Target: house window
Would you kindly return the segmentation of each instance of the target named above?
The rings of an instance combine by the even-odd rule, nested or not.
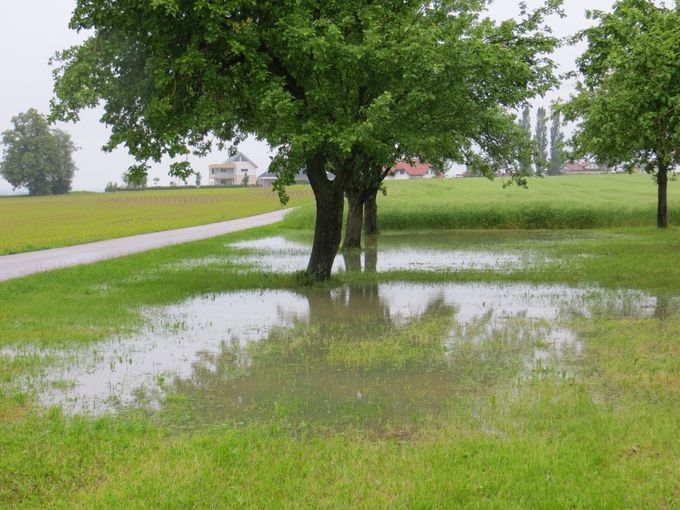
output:
[[[243,173],[247,173],[248,171],[248,169],[246,168],[242,168],[241,171]]]

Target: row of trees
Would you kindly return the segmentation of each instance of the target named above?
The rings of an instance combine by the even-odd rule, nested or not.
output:
[[[35,109],[29,110],[12,118],[13,128],[2,132],[3,158],[0,164],[0,174],[15,188],[26,187],[31,195],[61,194],[70,191],[73,177],[76,169],[72,156],[76,148],[69,134],[60,129],[50,128],[46,118]]]
[[[531,111],[528,106],[523,109],[520,126],[533,141],[535,148],[535,153],[533,159],[533,169],[530,162],[524,162],[523,170],[527,173],[534,173],[538,175],[559,175],[564,161],[563,153],[564,149],[564,135],[562,131],[561,115],[558,110],[552,110],[550,117],[550,127],[548,127],[548,115],[545,107],[539,107],[537,111],[535,128],[532,138],[531,115]]]

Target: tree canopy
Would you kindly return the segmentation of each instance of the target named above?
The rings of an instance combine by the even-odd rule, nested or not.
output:
[[[552,64],[546,56],[557,43],[541,26],[544,15],[556,9],[559,1],[532,12],[524,10],[520,19],[495,23],[481,15],[487,1],[451,0],[436,3],[410,0],[361,1],[357,0],[303,1],[199,0],[79,0],[70,25],[74,29],[91,30],[93,35],[80,45],[59,54],[52,115],[57,119],[76,119],[80,109],[103,103],[103,121],[112,127],[109,150],[123,143],[140,162],[130,173],[146,173],[146,161],[193,152],[204,155],[210,148],[253,134],[279,149],[270,169],[279,175],[278,188],[285,200],[285,187],[301,167],[305,168],[317,201],[317,224],[308,273],[314,278],[327,278],[340,241],[344,193],[363,168],[379,169],[392,164],[399,154],[438,162],[446,158],[469,162],[479,168],[510,167],[523,147],[512,118],[506,111],[552,84]],[[171,173],[184,179],[193,172],[185,163],[173,166]]]
[[[668,173],[680,163],[680,57],[680,12],[677,7],[669,8],[648,0],[620,0],[615,3],[612,12],[593,11],[588,14],[596,21],[596,25],[581,32],[577,37],[587,41],[588,47],[578,61],[578,67],[582,80],[578,85],[577,92],[562,108],[567,120],[580,121],[571,141],[575,154],[591,156],[609,166],[624,165],[629,168],[639,167],[655,176],[658,186],[657,226],[667,227],[667,191]]]
[[[46,118],[35,109],[31,109],[12,118],[13,128],[2,133],[3,159],[0,163],[0,174],[15,188],[26,187],[31,195],[43,195],[67,193],[71,188],[72,179],[76,168],[71,155],[76,149],[69,134],[59,129],[50,129]]]

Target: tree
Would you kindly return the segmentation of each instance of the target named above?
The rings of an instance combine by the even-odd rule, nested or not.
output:
[[[591,157],[608,166],[624,165],[630,168],[637,166],[654,175],[658,188],[657,227],[667,228],[667,192],[668,174],[680,161],[680,116],[677,109],[680,104],[680,66],[677,59],[680,54],[680,10],[659,6],[650,0],[618,0],[611,13],[593,11],[588,14],[596,21],[596,25],[581,32],[578,37],[587,41],[587,48],[577,62],[582,81],[578,83],[577,91],[562,108],[566,119],[580,122],[571,140],[575,155]]]
[[[3,160],[0,164],[0,174],[15,188],[26,187],[31,195],[63,194],[70,191],[73,176],[76,168],[71,155],[76,149],[69,134],[59,129],[50,129],[46,118],[33,108],[12,118],[13,129],[5,131],[2,136],[3,152]]]
[[[559,111],[553,110],[551,118],[550,137],[550,159],[548,169],[549,175],[560,175],[563,160],[562,155],[564,139],[564,136],[561,130],[561,116]]]
[[[124,173],[121,177],[126,189],[146,189],[148,182],[148,175],[128,171]]]
[[[195,175],[195,183],[196,187],[200,187],[201,185],[202,177],[200,172],[196,170]]]
[[[62,52],[58,58],[53,116],[65,120],[77,119],[77,111],[102,103],[104,110],[102,120],[113,128],[107,149],[123,144],[141,162],[129,171],[146,174],[149,160],[159,161],[165,155],[205,154],[216,140],[219,145],[253,134],[279,150],[269,169],[279,175],[275,187],[286,201],[285,187],[292,182],[299,168],[305,167],[316,201],[316,225],[307,274],[313,279],[327,279],[341,240],[344,197],[363,161],[370,160],[372,169],[393,164],[395,147],[405,146],[405,153],[426,157],[444,148],[458,160],[469,149],[457,131],[448,129],[447,120],[465,114],[470,87],[456,77],[459,72],[470,78],[472,65],[485,76],[475,81],[476,99],[484,105],[497,97],[495,91],[505,87],[510,98],[547,82],[543,53],[554,47],[554,39],[544,34],[538,25],[547,8],[498,25],[479,16],[486,1],[450,0],[439,2],[382,0],[371,2],[356,0],[331,1],[267,0],[185,0],[78,0],[70,26],[93,34],[82,44]],[[179,177],[189,175],[192,169],[177,164],[170,173]]]
[[[547,118],[546,109],[543,107],[539,107],[537,113],[537,117],[534,141],[535,141],[536,147],[535,163],[536,175],[543,175],[546,171],[548,160],[548,145]]]
[[[529,106],[525,106],[522,112],[522,117],[520,121],[520,125],[522,129],[526,134],[527,138],[532,139],[531,126],[531,111]],[[531,159],[530,158],[520,163],[520,170],[523,174],[528,175],[532,174]]]
[[[532,149],[530,141],[529,110],[525,111],[527,127],[520,132],[508,110],[515,109],[528,99],[544,92],[553,84],[552,64],[540,57],[540,53],[552,51],[558,42],[541,31],[542,16],[551,10],[544,7],[533,12],[522,11],[525,17],[520,23],[506,22],[499,27],[486,21],[478,25],[473,24],[460,31],[460,21],[455,24],[458,32],[466,31],[473,44],[468,48],[457,44],[455,54],[448,54],[449,61],[456,61],[457,65],[449,64],[450,73],[436,78],[445,83],[444,87],[429,85],[428,94],[436,99],[436,106],[420,104],[406,113],[398,114],[400,104],[393,107],[393,120],[386,123],[398,128],[391,141],[387,138],[383,143],[387,151],[382,158],[361,153],[364,160],[347,189],[348,208],[344,248],[355,248],[361,246],[361,225],[365,219],[365,234],[371,235],[377,232],[377,194],[383,190],[382,182],[397,159],[430,161],[435,168],[443,169],[449,161],[464,163],[476,174],[491,178],[499,171],[513,174],[516,182],[523,182],[524,176],[529,174]],[[518,76],[525,76],[522,85],[517,82]],[[520,173],[516,171],[518,163],[523,167]],[[415,128],[415,136],[408,129]]]

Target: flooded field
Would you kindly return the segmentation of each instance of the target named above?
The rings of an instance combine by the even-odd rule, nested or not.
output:
[[[440,412],[501,387],[510,387],[526,378],[541,376],[546,370],[569,378],[587,349],[578,333],[565,326],[570,318],[598,315],[647,316],[657,313],[657,299],[639,292],[508,284],[432,284],[390,283],[367,286],[343,286],[333,289],[247,291],[199,296],[171,306],[144,309],[148,325],[134,337],[114,338],[85,347],[43,351],[13,348],[0,351],[0,356],[47,356],[55,360],[45,372],[24,381],[45,406],[59,405],[68,413],[100,414],[145,409],[184,427],[227,422],[241,423],[283,417],[298,423],[315,423],[330,427],[350,425],[370,428],[405,427],[437,416]]]
[[[368,240],[366,250],[339,254],[333,267],[333,271],[426,271],[486,270],[484,269],[507,270],[515,268],[530,267],[543,260],[533,253],[525,251],[491,250],[487,246],[499,245],[504,240],[502,236],[494,239],[475,239],[465,235],[448,233],[424,234],[394,234],[381,236],[379,246],[376,240]],[[233,243],[227,246],[243,251],[242,255],[233,262],[252,266],[266,271],[287,272],[302,270],[306,267],[311,245],[304,242],[291,240],[281,235],[262,239]]]

